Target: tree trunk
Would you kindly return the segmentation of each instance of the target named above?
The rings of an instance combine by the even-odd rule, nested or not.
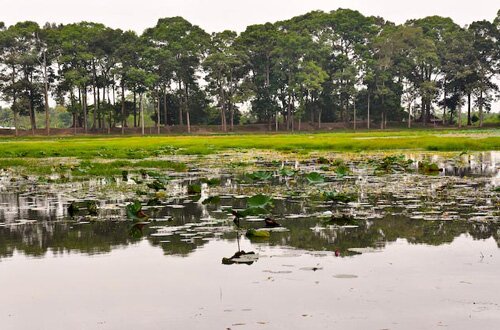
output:
[[[190,116],[189,110],[187,107],[186,109],[186,117],[187,129],[188,133],[191,133]]]
[[[14,121],[15,135],[17,138],[18,134],[18,115],[17,110],[14,110]]]
[[[423,126],[427,126],[427,115],[426,104],[425,100],[422,100],[422,112],[421,116],[422,118]]]
[[[370,101],[370,93],[368,93],[368,97],[367,112],[367,129],[370,129],[370,104],[371,106]]]
[[[279,124],[278,120],[279,114],[278,110],[276,110],[275,117],[275,131],[278,132],[279,128]]]
[[[102,118],[103,117],[101,112],[100,109],[101,100],[100,95],[100,89],[101,88],[97,87],[97,102],[98,120],[98,128],[101,129],[102,129],[103,125]]]
[[[233,104],[230,103],[229,108],[230,106],[230,127],[231,131],[234,131],[234,108]]]
[[[48,101],[49,103],[48,91],[49,87],[48,84],[47,67],[46,58],[46,54],[44,51],[43,56],[43,68],[44,88],[44,103],[45,117],[46,133],[48,137],[50,134],[50,111]]]
[[[291,108],[291,96],[289,93],[288,97],[287,114],[287,118],[286,123],[287,131],[290,130],[290,126]]]
[[[356,130],[356,123],[357,125],[356,120],[356,102],[355,97],[354,95],[353,104],[353,127],[355,132]]]
[[[159,136],[161,132],[160,119],[161,121],[160,115],[161,117],[160,108],[160,96],[158,93],[157,113],[157,133]]]
[[[83,124],[84,132],[87,133],[87,93],[86,86],[84,86],[80,93],[81,93],[81,102],[83,117]]]
[[[385,114],[386,110],[385,109],[385,99],[383,95],[382,96],[382,107],[381,124],[381,129],[385,129],[385,116],[386,118]]]
[[[318,114],[318,129],[321,129],[322,119],[322,109],[319,109]]]
[[[459,102],[458,107],[458,116],[457,114],[458,118],[457,119],[458,123],[458,127],[461,128],[462,126],[462,107],[461,102]]]
[[[143,98],[143,94],[141,92],[139,96],[140,112],[141,130],[141,135],[144,136],[145,134],[144,114]]]
[[[481,89],[480,94],[479,112],[479,127],[483,127],[483,92]]]
[[[186,120],[188,133],[191,133],[190,117],[189,106],[189,93],[187,84],[185,84],[185,93],[186,91],[185,98],[185,104]]]
[[[220,85],[220,90],[219,94],[220,100],[220,106],[221,126],[221,130],[224,132],[226,132],[226,117],[225,110],[226,106],[224,89]]]
[[[28,99],[29,110],[30,123],[32,134],[33,135],[35,135],[36,123],[35,115],[33,106],[32,97],[32,93],[30,90],[28,94],[29,100]]]
[[[92,123],[92,130],[96,129],[97,123],[97,96],[96,89],[95,85],[91,88],[93,88],[93,104]]]
[[[168,127],[168,120],[167,103],[167,97],[166,88],[165,91],[163,94],[163,101],[164,119],[164,126],[167,127]]]
[[[92,60],[92,66],[93,80],[92,84],[93,98],[93,108],[92,121],[93,121],[92,125],[92,129],[95,130],[96,129],[97,115],[97,97],[96,92],[97,78],[95,62],[96,61]]]
[[[468,107],[467,122],[467,126],[471,126],[472,125],[471,116],[471,93],[469,92],[467,96],[468,98]]]
[[[71,89],[70,92],[70,98],[71,106],[73,111],[72,116],[73,114],[73,127],[74,131],[73,132],[75,136],[76,134],[76,113],[74,112],[75,108],[74,101],[73,89]]]
[[[179,125],[182,126],[183,126],[183,119],[184,101],[184,97],[182,96],[181,103],[179,107]],[[180,81],[179,82],[178,87],[180,92],[182,92],[182,85]],[[182,93],[180,94],[182,95]]]
[[[446,107],[447,109],[446,102],[447,102],[446,99],[447,95],[446,86],[444,89],[444,93],[443,110],[443,115],[442,122],[443,126],[445,125],[446,115]]]
[[[411,128],[411,122],[412,118],[411,120],[412,108],[412,102],[409,102],[408,113],[408,128]]]
[[[138,127],[137,126],[137,102],[136,95],[136,91],[134,88],[133,95],[133,100],[134,106],[133,110],[134,120],[134,128]]]
[[[121,134],[124,135],[125,129],[125,88],[123,83],[121,86],[121,115],[122,119],[121,130]]]

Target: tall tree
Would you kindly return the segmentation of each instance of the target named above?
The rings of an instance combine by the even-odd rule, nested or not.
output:
[[[181,105],[179,112],[179,123],[183,126],[183,114],[185,114],[188,133],[191,132],[191,125],[189,103],[189,96],[197,89],[198,81],[198,72],[201,62],[207,51],[209,44],[210,37],[204,30],[180,17],[160,18],[156,26],[145,31],[144,36],[154,44],[163,47],[173,54],[175,59],[174,78],[178,85],[178,90],[182,96]]]

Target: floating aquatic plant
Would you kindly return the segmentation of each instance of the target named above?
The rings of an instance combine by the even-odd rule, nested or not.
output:
[[[378,161],[369,161],[375,164],[375,172],[393,173],[402,172],[406,172],[410,170],[410,165],[414,162],[410,159],[406,159],[404,155],[395,155],[391,156],[385,156],[382,160]]]
[[[98,214],[98,206],[96,201],[87,201],[86,204],[87,210],[89,215],[93,216],[97,216]]]
[[[349,167],[344,164],[341,164],[337,166],[334,171],[337,177],[343,177],[350,174],[350,170]]]
[[[216,204],[220,203],[220,196],[211,196],[203,200],[202,204],[206,205],[209,204]]]
[[[347,203],[356,201],[358,197],[356,194],[352,193],[339,192],[334,190],[335,191],[324,192],[323,194],[323,198],[328,201],[338,202]]]
[[[141,202],[136,200],[134,202],[127,204],[126,208],[126,212],[128,219],[135,221],[144,221],[148,219],[149,218],[142,210],[142,206]]]
[[[247,177],[254,181],[266,181],[271,179],[272,178],[272,174],[271,172],[261,171],[257,171],[255,172],[246,174]]]
[[[268,196],[262,194],[258,194],[249,198],[247,201],[247,208],[243,210],[232,210],[232,214],[239,218],[244,218],[250,216],[256,216],[269,213],[269,209],[273,206],[272,198]]]
[[[316,172],[310,172],[312,173],[308,173],[305,177],[307,181],[311,184],[317,184],[325,182],[325,177],[322,175]]]
[[[433,163],[426,161],[422,161],[418,163],[418,170],[420,173],[429,174],[435,174],[439,172],[440,170],[439,166],[435,163]]]
[[[199,194],[200,194],[202,189],[200,184],[190,184],[189,186],[188,184],[187,190],[188,194],[192,195]]]
[[[217,178],[207,179],[209,178],[203,178],[199,181],[202,183],[204,183],[208,185],[209,186],[214,186],[219,185],[221,184],[221,180]]]
[[[283,168],[279,170],[279,172],[280,176],[285,177],[293,177],[299,172],[297,171],[292,169],[284,168]]]
[[[251,208],[258,207],[265,208],[269,207],[273,205],[272,198],[266,195],[260,194],[253,196],[248,199],[247,202],[248,207]]]
[[[246,233],[246,236],[250,238],[269,238],[270,236],[270,232],[268,231],[252,229],[248,229]]]
[[[167,189],[166,188],[164,183],[158,180],[154,180],[152,183],[148,183],[147,186],[152,189],[156,191],[163,190]]]

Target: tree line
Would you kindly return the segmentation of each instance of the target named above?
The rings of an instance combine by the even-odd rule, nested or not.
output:
[[[64,25],[48,23],[42,27],[28,20],[7,27],[0,21],[0,98],[10,107],[16,132],[20,115],[29,117],[32,131],[36,129],[36,116],[45,114],[45,128],[50,135],[49,98],[54,100],[72,114],[72,127],[88,131],[121,127],[122,132],[127,125],[144,128],[145,105],[159,133],[161,126],[185,125],[190,133],[192,124],[218,123],[223,131],[233,130],[245,107],[256,122],[265,123],[272,129],[300,130],[301,122],[306,121],[320,128],[322,123],[337,121],[356,128],[361,119],[369,129],[371,124],[384,129],[388,121],[429,123],[438,121],[450,125],[461,125],[463,116],[467,115],[467,124],[472,125],[471,110],[476,109],[482,126],[484,114],[490,110],[499,90],[496,80],[500,72],[500,10],[493,21],[476,21],[463,28],[449,18],[435,16],[411,20],[399,26],[380,17],[366,16],[355,10],[339,9],[331,12],[315,11],[283,21],[249,26],[240,34],[229,30],[210,34],[180,17],[163,18],[139,35],[132,31],[113,29],[102,24],[85,22]]]

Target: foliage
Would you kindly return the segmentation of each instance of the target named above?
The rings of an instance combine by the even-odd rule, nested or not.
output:
[[[146,29],[141,35],[91,22],[39,26],[36,22],[26,21],[0,28],[0,98],[8,104],[9,116],[3,110],[0,119],[17,128],[29,126],[33,131],[41,124],[48,127],[63,122],[73,128],[104,129],[144,126],[146,121],[157,126],[184,125],[191,131],[191,124],[219,123],[223,132],[232,129],[242,115],[240,111],[244,104],[250,105],[247,117],[276,129],[297,130],[306,118],[314,126],[321,127],[322,121],[343,121],[348,128],[360,119],[375,121],[384,129],[387,121],[417,120],[426,125],[433,120],[451,124],[460,122],[461,107],[468,101],[467,125],[472,125],[474,118],[481,127],[498,93],[499,41],[500,29],[497,19],[476,21],[462,28],[449,18],[433,16],[410,20],[400,25],[350,9],[338,9],[330,12],[315,11],[278,22],[252,25],[240,34],[227,30],[209,35],[200,27],[181,17],[160,18],[154,26]],[[50,112],[48,99],[52,97],[57,101],[58,109],[66,109],[65,115],[59,119],[60,111]],[[46,112],[45,120],[40,123],[39,112]],[[439,119],[436,109],[443,109]],[[148,113],[142,121],[144,107]],[[471,115],[473,109],[477,111],[477,117]]]
[[[257,216],[269,213],[269,209],[273,207],[272,198],[266,195],[258,194],[248,198],[247,203],[247,208],[243,210],[238,211],[232,210],[233,215],[234,215],[238,218],[244,218],[248,216]]]
[[[246,174],[246,177],[253,181],[266,181],[272,178],[272,173],[270,172],[261,171],[257,171],[252,173]]]
[[[258,230],[252,229],[248,229],[246,233],[246,236],[250,238],[269,238],[270,236],[270,232],[268,231]]]
[[[273,202],[271,197],[264,195],[260,194],[250,197],[247,201],[247,206],[250,208],[266,208],[272,206]]]
[[[409,170],[409,166],[414,162],[410,159],[406,159],[404,155],[395,155],[391,156],[387,156],[383,158],[380,162],[376,163],[375,168],[376,171],[381,172],[388,173],[405,172]]]
[[[322,175],[316,172],[310,172],[312,173],[308,173],[305,177],[308,182],[312,184],[315,184],[322,183],[325,181],[325,177]]]
[[[144,221],[148,219],[149,218],[142,210],[142,206],[141,202],[136,200],[137,201],[127,204],[126,209],[127,218],[134,221]]]
[[[283,177],[294,177],[298,172],[298,171],[291,169],[286,168],[282,168],[281,170],[280,168],[279,174]]]
[[[435,163],[434,163],[427,161],[421,161],[419,162],[418,163],[418,171],[425,174],[434,174],[440,171],[440,170],[439,166]]]
[[[359,197],[357,195],[353,193],[349,193],[334,191],[330,191],[328,192],[324,192],[323,194],[323,198],[328,201],[347,203],[356,201]]]
[[[201,185],[199,184],[190,184],[189,186],[188,184],[187,190],[188,194],[192,194],[192,195],[196,194],[200,194],[202,189]]]

